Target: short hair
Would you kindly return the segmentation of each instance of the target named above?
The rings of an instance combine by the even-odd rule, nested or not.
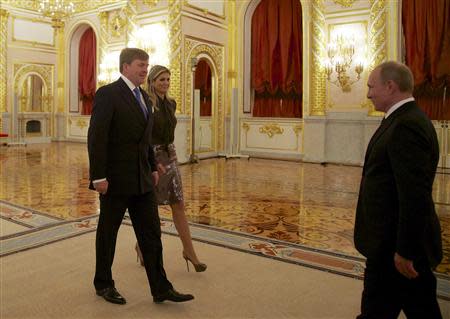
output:
[[[404,64],[394,61],[388,61],[381,64],[376,68],[380,68],[380,76],[382,81],[385,82],[391,80],[398,85],[400,92],[408,92],[412,93],[414,88],[414,78],[412,73],[408,66]]]
[[[134,60],[138,59],[144,61],[149,59],[149,55],[144,50],[137,48],[125,48],[121,51],[119,61],[120,64],[119,67],[120,72],[122,72],[124,63],[129,64],[131,64]]]

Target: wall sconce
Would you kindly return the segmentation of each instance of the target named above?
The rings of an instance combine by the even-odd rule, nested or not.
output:
[[[364,61],[360,58],[355,58],[355,41],[353,37],[345,37],[339,34],[335,39],[327,45],[327,59],[325,62],[325,71],[327,75],[327,79],[332,83],[341,88],[343,92],[351,92],[351,85],[360,80],[364,67]],[[356,73],[356,79],[352,80],[348,74],[351,70],[353,65],[354,72]],[[336,73],[336,79],[332,81],[331,77],[333,73]]]

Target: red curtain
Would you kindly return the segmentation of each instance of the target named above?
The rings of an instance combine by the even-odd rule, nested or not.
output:
[[[253,116],[270,117],[302,117],[302,15],[300,1],[296,0],[262,0],[256,9],[252,18],[251,85],[255,92],[253,111]]]
[[[91,114],[94,95],[96,88],[96,39],[95,34],[92,28],[88,28],[81,37],[79,49],[79,61],[78,84],[78,90],[80,98],[82,102],[82,107],[81,114],[86,115]]]
[[[411,69],[414,75],[415,83],[414,95],[418,103],[431,119],[440,120],[450,120],[450,0],[435,0],[431,1],[415,0],[403,1],[402,8],[402,19],[405,41],[406,59],[406,63]],[[444,95],[446,92],[446,98],[444,104]]]
[[[195,72],[195,89],[200,89],[200,116],[211,116],[212,113],[211,108],[211,90],[212,76],[210,67],[208,63],[204,60],[200,60],[197,65]]]

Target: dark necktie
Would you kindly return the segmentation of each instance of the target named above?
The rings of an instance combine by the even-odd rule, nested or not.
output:
[[[142,101],[140,90],[138,87],[135,87],[133,90],[133,92],[140,106],[142,111],[144,114],[145,118],[148,118],[148,110],[147,108]]]

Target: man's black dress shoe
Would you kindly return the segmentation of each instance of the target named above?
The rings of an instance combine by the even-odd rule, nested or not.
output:
[[[175,302],[183,302],[188,301],[194,299],[194,296],[190,294],[182,294],[173,289],[174,288],[170,289],[166,292],[160,295],[154,296],[153,297],[153,301],[156,303],[161,303],[167,300]]]
[[[119,292],[117,291],[115,287],[109,287],[104,289],[98,290],[96,290],[96,294],[103,297],[106,301],[116,304],[125,304],[126,302],[125,298],[121,296]]]

